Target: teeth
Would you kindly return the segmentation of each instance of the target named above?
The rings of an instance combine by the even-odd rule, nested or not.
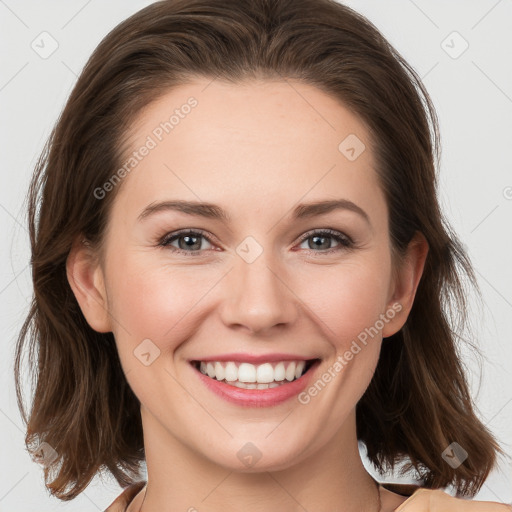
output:
[[[295,378],[299,378],[302,374],[305,367],[306,362],[303,359],[301,362],[300,360],[296,366],[295,374]]]
[[[243,389],[266,389],[271,388],[278,387],[284,383],[271,382],[273,383],[245,383],[237,381],[233,382],[228,382],[226,383]]]
[[[294,380],[295,376],[295,369],[296,371],[295,365],[291,364],[287,367],[285,374],[285,376],[286,380],[290,381]]]
[[[238,379],[238,369],[234,362],[229,362],[226,364],[225,371],[225,377],[226,381],[230,382],[237,381]]]
[[[257,374],[257,370],[255,366],[251,364],[247,363],[241,363],[238,369],[238,378],[239,382],[252,383],[256,382]]]
[[[242,362],[243,363],[213,361],[207,362],[200,362],[199,368],[202,373],[217,380],[231,383],[236,386],[248,389],[264,389],[276,387],[285,381],[290,382],[300,377],[304,372],[306,362],[305,360],[271,363],[264,363],[256,366],[250,363]]]
[[[221,363],[220,362],[216,362],[214,369],[215,371],[215,377],[219,380],[223,380],[225,377],[225,372],[223,367]]]
[[[269,383],[274,381],[274,371],[271,364],[265,363],[257,367],[256,374],[256,379],[258,383]],[[239,379],[242,380],[244,379]]]
[[[275,366],[274,371],[274,380],[278,382],[283,381],[285,378],[285,366],[283,362],[280,362]]]

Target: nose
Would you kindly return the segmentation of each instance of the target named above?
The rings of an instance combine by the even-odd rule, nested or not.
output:
[[[299,314],[300,302],[291,289],[284,269],[267,255],[265,250],[255,261],[249,263],[240,258],[236,262],[234,268],[229,272],[224,281],[224,298],[221,308],[221,317],[227,327],[241,329],[260,334],[270,334],[273,328],[282,328],[296,321]]]

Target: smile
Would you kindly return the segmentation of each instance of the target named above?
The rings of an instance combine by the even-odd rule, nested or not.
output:
[[[250,364],[252,363],[231,361],[225,362],[215,361],[201,362],[197,361],[193,363],[200,370],[202,374],[207,375],[211,378],[238,387],[246,389],[265,389],[277,387],[287,382],[291,382],[301,377],[309,368],[313,364],[314,360],[299,360],[295,361],[288,361],[268,362],[258,365]]]
[[[320,359],[312,359],[310,360],[275,361],[255,365],[246,362],[224,361],[201,361],[195,360],[190,362],[202,382],[211,391],[228,401],[238,405],[259,407],[276,405],[297,395],[306,387],[313,369],[320,365]]]

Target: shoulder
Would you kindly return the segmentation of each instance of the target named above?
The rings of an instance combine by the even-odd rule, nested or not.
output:
[[[428,489],[417,486],[409,485],[403,485],[385,484],[380,487],[384,489],[384,493],[390,493],[395,494],[397,498],[401,498],[402,502],[393,512],[512,512],[512,506],[496,502],[484,501],[476,501],[465,499],[456,498],[439,489]]]
[[[126,512],[128,507],[134,500],[137,494],[143,489],[146,484],[146,481],[140,481],[130,485],[124,489],[122,493],[107,507],[104,512]]]
[[[395,484],[380,484],[381,494],[387,503],[395,503],[399,506],[393,510],[396,512],[512,512],[512,505],[502,504],[496,502],[482,501],[474,501],[455,498],[438,489],[432,490],[413,485]],[[141,481],[128,486],[104,512],[126,512],[130,504],[146,485],[146,481]]]

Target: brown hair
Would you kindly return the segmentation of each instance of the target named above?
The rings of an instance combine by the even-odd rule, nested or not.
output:
[[[161,0],[141,10],[113,29],[96,48],[81,74],[37,164],[29,193],[29,220],[34,298],[16,346],[15,378],[18,403],[27,426],[26,445],[46,441],[59,455],[45,470],[45,481],[52,494],[64,500],[74,499],[99,471],[108,469],[123,487],[136,480],[144,454],[140,406],[122,371],[112,333],[97,333],[87,324],[66,278],[66,260],[74,240],[81,235],[95,245],[102,240],[115,189],[99,202],[93,191],[109,180],[122,163],[127,146],[127,128],[144,107],[175,86],[202,76],[238,83],[246,79],[295,79],[317,87],[339,100],[359,116],[371,134],[379,178],[387,199],[392,250],[401,255],[416,231],[422,232],[429,244],[429,253],[413,307],[403,329],[384,342],[374,378],[357,406],[357,437],[365,443],[369,458],[381,472],[405,458],[419,474],[425,487],[437,488],[453,484],[460,494],[475,494],[494,466],[499,445],[475,414],[458,351],[459,338],[450,312],[458,311],[463,321],[466,313],[464,274],[475,287],[476,281],[467,256],[440,211],[436,195],[436,169],[440,163],[438,125],[433,105],[417,74],[367,19],[333,0]],[[32,407],[27,421],[20,392],[20,364],[26,340],[30,346],[30,366],[37,371]],[[456,440],[470,455],[457,469],[443,461],[442,452]],[[48,485],[50,470],[54,470],[54,480]],[[35,347],[38,351],[36,365],[32,357]]]

